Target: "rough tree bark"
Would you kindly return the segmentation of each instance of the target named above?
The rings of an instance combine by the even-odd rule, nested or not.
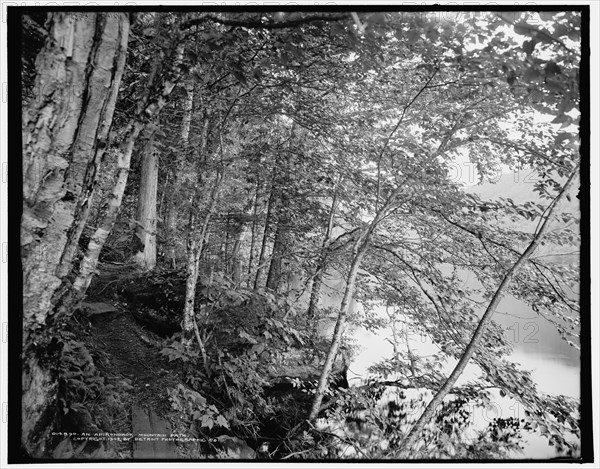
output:
[[[69,270],[74,251],[87,215],[91,196],[96,179],[96,171],[104,151],[126,58],[129,29],[129,18],[127,13],[109,14],[89,12],[78,16],[67,13],[52,13],[48,19],[49,36],[36,61],[35,96],[24,113],[22,123],[23,145],[23,210],[21,222],[21,253],[23,277],[23,354],[22,443],[24,451],[35,458],[43,455],[56,408],[57,380],[51,364],[56,357],[45,357],[43,364],[40,356],[51,337],[44,334],[48,317],[54,309],[52,300]]]
[[[250,287],[252,280],[252,275],[254,259],[254,254],[257,235],[258,207],[259,202],[261,181],[260,180],[260,174],[258,173],[256,174],[257,180],[254,201],[253,212],[252,216],[251,237],[249,253],[249,257],[247,273],[247,286]]]
[[[336,206],[337,204],[338,188],[339,184],[336,184],[333,195],[332,202],[325,234],[321,248],[321,252],[318,260],[317,269],[313,281],[307,314],[309,321],[314,321],[316,319],[316,314],[319,301],[323,278],[325,272],[327,268],[328,253],[327,248],[332,234],[334,223]]]
[[[194,98],[194,87],[193,83],[186,83],[185,87],[187,94],[183,106],[184,113],[181,126],[181,143],[182,151],[176,155],[173,185],[167,196],[166,219],[167,244],[165,252],[167,261],[171,262],[174,267],[176,266],[176,250],[174,242],[175,236],[177,232],[177,217],[178,213],[177,209],[176,200],[179,195],[182,180],[186,171],[185,164],[188,149]]]
[[[263,281],[266,264],[268,241],[270,236],[273,213],[276,195],[276,178],[278,161],[276,161],[273,169],[271,186],[267,206],[267,210],[265,218],[265,223],[260,251],[258,259],[258,263],[254,285],[254,290],[258,290]]]
[[[293,158],[292,150],[296,134],[296,126],[294,123],[291,128],[287,146],[288,152],[278,155],[276,163],[276,167],[278,178],[274,180],[274,186],[276,198],[276,210],[274,210],[276,225],[272,251],[266,282],[266,288],[271,290],[276,293],[281,279],[282,269],[282,263],[287,250],[290,214],[289,208],[290,200],[288,189],[293,183],[291,172]],[[285,159],[282,169],[282,159]]]
[[[116,180],[108,200],[106,212],[101,222],[89,241],[85,255],[80,264],[77,276],[73,283],[73,287],[62,303],[68,308],[83,298],[95,273],[100,253],[113,227],[120,209],[123,195],[128,177],[132,152],[140,134],[150,122],[155,121],[159,116],[181,73],[182,45],[178,42],[177,37],[173,37],[166,58],[161,55],[157,56],[155,60],[156,70],[160,62],[163,66],[161,72],[156,74],[146,88],[144,95],[137,107],[135,115],[126,129],[123,139],[117,151],[117,171]]]
[[[231,265],[230,270],[233,282],[238,285],[242,282],[243,258],[241,250],[247,235],[247,226],[253,215],[255,209],[254,196],[248,200],[246,205],[234,225],[233,236],[235,240],[231,251],[230,262],[228,260],[228,270]]]
[[[280,207],[280,212],[273,242],[273,247],[266,284],[266,288],[271,290],[276,293],[281,279],[282,262],[285,254],[288,237],[287,235],[288,227],[286,226],[288,222],[286,215],[282,215],[282,211],[286,211],[286,207]],[[282,202],[282,206],[286,203]]]
[[[491,320],[499,303],[512,279],[521,267],[531,256],[544,237],[554,216],[555,208],[566,196],[570,187],[579,171],[579,164],[575,169],[560,192],[550,205],[545,219],[533,237],[531,242],[513,266],[508,270],[487,307],[464,353],[447,379],[431,400],[420,417],[401,444],[399,457],[406,458],[415,450],[418,441],[425,427],[433,418],[437,410],[460,376],[476,351],[485,331]]]
[[[157,206],[158,166],[158,151],[154,143],[155,135],[151,135],[143,150],[143,157],[141,171],[140,187],[137,206],[135,235],[139,241],[138,245],[140,249],[133,256],[135,261],[142,269],[149,270],[153,269],[156,265],[156,252]]]
[[[245,237],[246,233],[245,225],[242,225],[234,243],[231,256],[232,260],[232,279],[235,285],[239,285],[242,280],[242,259],[240,253],[241,247],[244,242]]]

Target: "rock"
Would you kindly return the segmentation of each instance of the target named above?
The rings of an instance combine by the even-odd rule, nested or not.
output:
[[[133,459],[176,459],[179,457],[176,450],[176,443],[168,438],[171,434],[170,424],[150,409],[143,408],[138,405],[135,405],[132,412],[132,423],[134,439]]]
[[[71,431],[76,432],[96,433],[101,431],[93,421],[91,414],[87,409],[80,405],[76,407],[71,407],[65,417],[65,427]]]
[[[256,459],[256,455],[255,451],[251,449],[245,441],[239,438],[225,435],[217,436],[216,440],[220,442],[225,453],[227,458],[234,459]]]
[[[114,306],[110,304],[101,302],[85,303],[85,302],[81,304],[80,310],[82,314],[91,319],[92,318],[104,315],[117,314],[119,313],[119,310]]]
[[[146,307],[142,308],[137,308],[130,310],[136,322],[162,337],[167,337],[181,330],[181,326],[176,316],[172,317],[169,317],[159,312],[149,308]]]

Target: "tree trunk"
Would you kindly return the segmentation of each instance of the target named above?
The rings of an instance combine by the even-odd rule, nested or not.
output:
[[[579,170],[579,164],[561,191],[551,204],[547,212],[547,216],[527,248],[512,267],[508,270],[485,311],[463,355],[456,365],[452,372],[427,406],[425,410],[401,444],[400,457],[405,459],[415,447],[425,427],[433,418],[438,408],[463,372],[476,350],[482,338],[486,328],[490,322],[497,307],[513,277],[524,263],[529,259],[542,240],[554,216],[555,208],[566,195],[570,186]]]
[[[64,306],[71,305],[83,298],[95,272],[100,253],[113,227],[119,212],[128,177],[131,157],[135,143],[143,127],[142,122],[137,122],[131,125],[125,140],[119,149],[117,159],[117,177],[108,199],[108,207],[102,220],[89,241],[85,255],[80,264],[78,274],[73,283],[71,295],[63,301]]]
[[[189,217],[187,245],[186,282],[186,287],[183,316],[183,339],[188,340],[191,336],[194,330],[195,306],[195,295],[198,276],[200,255],[201,256],[206,235],[206,231],[213,211],[218,187],[218,178],[215,182],[211,196],[211,201],[207,210],[202,228],[198,234],[197,225],[197,213],[199,209],[200,195],[204,165],[207,159],[206,154],[208,139],[208,124],[210,119],[205,115],[200,138],[200,160],[198,163],[196,188],[192,197]]]
[[[279,282],[281,278],[281,268],[284,255],[287,238],[286,233],[287,229],[284,225],[282,220],[280,219],[277,226],[275,234],[271,259],[266,284],[266,288],[270,289],[276,293],[277,293]]]
[[[57,356],[39,358],[38,353],[47,353],[45,345],[52,339],[44,334],[48,316],[54,310],[52,300],[69,270],[82,227],[86,220],[91,196],[96,179],[96,171],[104,151],[126,58],[129,24],[128,13],[106,14],[90,12],[77,16],[67,13],[52,13],[48,20],[49,36],[36,61],[37,73],[35,84],[37,92],[23,116],[22,126],[23,144],[23,211],[21,221],[21,252],[23,279],[23,352],[22,443],[24,451],[34,457],[42,457],[56,407],[56,373],[52,362]]]
[[[315,421],[320,410],[321,403],[325,393],[329,376],[340,345],[344,330],[347,316],[354,292],[357,275],[368,244],[368,239],[366,234],[359,238],[355,244],[351,266],[346,282],[345,290],[333,334],[332,342],[330,346],[326,360],[321,373],[312,407],[309,416],[309,421]]]
[[[73,283],[73,288],[62,301],[63,308],[68,308],[83,298],[95,273],[100,253],[113,227],[120,209],[123,195],[128,177],[132,152],[140,134],[150,122],[157,120],[167,100],[175,85],[175,81],[179,75],[182,56],[181,45],[175,45],[179,42],[173,37],[172,42],[173,46],[166,61],[161,54],[155,58],[155,69],[158,69],[158,64],[164,64],[162,72],[156,74],[146,88],[143,98],[139,102],[133,122],[128,126],[121,144],[117,152],[117,171],[116,180],[108,199],[106,212],[101,222],[89,241],[85,255],[80,264],[78,274]]]
[[[401,189],[399,188],[391,194],[378,211],[373,219],[364,231],[358,238],[354,245],[351,264],[346,283],[345,290],[333,334],[332,342],[330,346],[326,360],[321,373],[312,407],[309,416],[309,421],[314,421],[318,415],[323,397],[325,393],[329,376],[341,342],[350,305],[354,292],[357,275],[363,258],[366,252],[373,233],[379,222],[383,218],[392,202]]]
[[[257,172],[257,182],[255,195],[254,202],[252,223],[251,232],[251,240],[250,245],[248,266],[247,273],[247,286],[250,287],[252,279],[252,274],[255,248],[256,240],[257,223],[258,219],[258,209],[260,186],[260,176]]]
[[[243,260],[241,249],[245,239],[246,235],[248,220],[252,215],[252,214],[255,209],[254,197],[250,198],[243,210],[243,218],[235,225],[234,232],[235,241],[234,242],[231,253],[231,269],[232,279],[235,285],[240,285],[242,280]]]
[[[188,253],[187,268],[186,291],[184,307],[183,324],[183,339],[188,341],[194,332],[195,314],[195,295],[197,282],[199,274],[199,264],[200,258],[204,245],[210,220],[216,205],[217,195],[222,179],[223,174],[219,172],[215,180],[214,185],[211,191],[209,206],[205,214],[202,226],[200,230],[196,230],[195,221],[195,210],[193,210],[190,219],[190,234],[188,240]],[[199,199],[199,195],[197,192],[195,200]]]
[[[157,208],[158,164],[158,151],[154,143],[155,136],[151,136],[144,149],[142,162],[140,186],[138,198],[135,235],[138,241],[139,250],[135,253],[133,257],[135,261],[142,269],[151,270],[156,266],[156,244]]]
[[[332,202],[325,234],[323,241],[315,275],[313,281],[307,314],[309,321],[314,321],[316,318],[317,307],[319,302],[323,276],[327,268],[327,262],[328,258],[327,247],[330,240],[333,229],[338,192],[337,189],[340,184],[336,184],[332,200]]]
[[[245,225],[242,225],[241,229],[235,241],[232,251],[232,280],[236,286],[240,284],[242,277],[242,259],[240,253],[241,247],[244,241],[245,235],[246,237]]]
[[[265,219],[265,223],[262,240],[254,285],[254,290],[258,290],[262,282],[266,265],[266,262],[268,242],[271,230],[272,214],[275,196],[274,182],[273,182],[267,204],[267,211]],[[272,169],[275,173],[276,168]],[[273,179],[276,177],[273,174]]]
[[[185,164],[186,162],[188,149],[194,98],[194,85],[186,82],[185,87],[187,95],[183,105],[183,116],[181,130],[181,141],[182,151],[177,153],[175,162],[174,177],[172,186],[167,196],[166,221],[167,244],[165,252],[167,261],[176,267],[176,249],[174,241],[177,231],[177,217],[178,213],[176,201],[180,191],[181,182],[186,171]]]

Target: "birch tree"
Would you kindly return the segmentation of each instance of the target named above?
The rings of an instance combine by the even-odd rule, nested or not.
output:
[[[22,442],[24,449],[34,455],[42,454],[55,407],[56,378],[54,369],[42,365],[38,356],[39,348],[50,337],[42,340],[49,317],[54,308],[52,300],[67,273],[88,212],[99,163],[105,151],[126,56],[130,17],[124,13],[89,13],[82,14],[53,13],[48,16],[48,38],[36,61],[35,96],[24,111],[22,124],[23,144],[23,210],[21,222],[21,254],[23,273],[23,358]]]

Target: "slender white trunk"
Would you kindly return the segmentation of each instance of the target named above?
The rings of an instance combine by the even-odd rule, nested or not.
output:
[[[187,95],[183,105],[183,115],[180,138],[182,151],[177,153],[175,163],[173,184],[167,196],[166,219],[167,244],[165,252],[167,260],[175,266],[177,255],[174,240],[177,235],[177,227],[178,213],[176,199],[179,195],[182,180],[186,172],[186,161],[188,149],[194,98],[194,85],[191,83],[186,83],[185,87]]]
[[[401,444],[400,458],[405,458],[409,456],[411,451],[414,450],[425,427],[433,418],[438,408],[463,372],[478,347],[483,335],[495,312],[496,308],[512,279],[521,267],[531,256],[544,237],[551,221],[554,217],[555,208],[566,195],[570,186],[578,173],[579,169],[578,165],[559,194],[551,204],[547,212],[547,216],[527,248],[512,267],[508,270],[496,291],[491,301],[483,315],[465,351],[452,372],[427,406],[425,410]]]
[[[174,81],[180,73],[181,55],[181,47],[180,45],[171,50],[161,73],[157,74],[147,86],[143,97],[138,104],[136,116],[128,127],[122,142],[117,153],[117,174],[115,183],[107,202],[108,208],[100,224],[90,239],[85,256],[81,262],[78,274],[73,284],[73,288],[68,296],[63,302],[63,307],[68,308],[84,296],[96,270],[100,253],[113,227],[120,209],[123,195],[128,177],[132,152],[140,134],[146,127],[147,123],[158,119],[163,108],[175,85]],[[156,56],[155,64],[164,60],[162,56]]]
[[[345,290],[333,334],[332,340],[325,363],[322,370],[309,416],[309,421],[313,421],[317,418],[327,386],[327,382],[342,340],[349,308],[354,294],[356,281],[360,266],[366,252],[372,236],[377,226],[386,213],[389,207],[396,196],[402,189],[398,188],[387,199],[379,209],[370,223],[359,236],[354,245],[351,264],[346,283]]]
[[[119,149],[117,157],[117,177],[114,185],[108,198],[107,210],[102,221],[93,234],[89,241],[86,253],[80,264],[78,274],[73,283],[72,290],[73,294],[72,301],[76,301],[84,296],[96,270],[98,259],[101,251],[115,223],[121,204],[128,177],[131,158],[134,146],[143,127],[142,122],[138,122],[130,126],[126,139]]]
[[[319,379],[315,396],[309,416],[310,421],[315,420],[320,410],[320,408],[327,386],[328,379],[343,336],[347,316],[354,293],[356,280],[359,269],[367,247],[367,244],[361,236],[355,245],[351,267],[346,282],[346,287],[338,315],[329,351]]]
[[[327,259],[328,255],[327,251],[327,247],[330,240],[333,229],[337,202],[338,188],[339,184],[336,184],[334,192],[326,230],[323,240],[317,266],[317,269],[313,281],[307,314],[308,319],[313,322],[316,318],[316,314],[320,297],[323,276],[327,267]]]
[[[195,308],[195,298],[196,288],[199,272],[200,256],[202,252],[206,238],[208,227],[216,205],[218,192],[222,179],[222,173],[218,173],[211,192],[209,206],[206,211],[202,225],[199,230],[196,229],[195,222],[195,210],[192,211],[190,223],[191,229],[188,241],[188,251],[187,270],[186,289],[183,318],[183,339],[189,339],[194,330]]]

